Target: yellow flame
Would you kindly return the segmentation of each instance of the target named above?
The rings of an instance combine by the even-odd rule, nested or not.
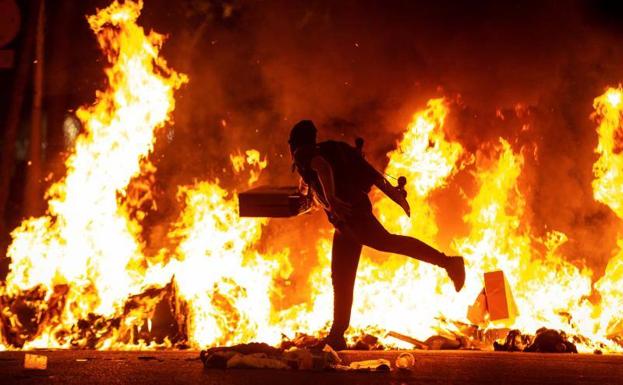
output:
[[[406,190],[412,210],[411,217],[407,217],[399,206],[385,196],[378,193],[374,194],[374,207],[379,218],[389,231],[413,236],[435,246],[438,229],[433,208],[428,201],[431,192],[446,186],[448,181],[460,168],[459,160],[463,153],[463,147],[457,142],[448,140],[444,122],[449,111],[448,102],[444,99],[430,99],[426,108],[414,114],[413,118],[395,149],[387,154],[389,161],[384,173],[394,177],[405,176],[407,180]],[[435,328],[439,323],[438,319],[447,311],[456,313],[457,306],[449,305],[448,298],[453,298],[451,286],[444,271],[430,265],[420,264],[403,256],[391,256],[380,259],[363,258],[358,273],[352,325],[354,329],[365,329],[372,325],[383,330],[393,330],[421,338],[425,338],[435,333]],[[399,345],[396,341],[384,340],[384,342]],[[439,297],[446,296],[442,302]],[[409,316],[395,316],[400,314]]]
[[[623,89],[619,88],[610,88],[594,101],[595,117],[599,125],[597,129],[598,141],[596,152],[599,156],[593,168],[595,176],[593,183],[593,190],[595,199],[609,206],[618,217],[623,219],[623,117],[623,106],[621,100]],[[594,286],[601,296],[600,319],[599,328],[600,332],[606,335],[620,335],[623,331],[623,239],[618,239],[618,245],[619,249],[609,262],[603,275]]]
[[[478,167],[476,178],[480,187],[478,193],[470,201],[471,211],[464,219],[472,229],[467,237],[455,240],[455,248],[468,260],[466,291],[473,300],[483,286],[483,272],[499,270],[504,271],[519,311],[517,318],[507,320],[503,325],[531,333],[542,327],[559,329],[571,334],[593,335],[591,328],[590,305],[585,299],[591,292],[591,272],[587,269],[580,269],[564,260],[557,250],[568,239],[564,233],[551,231],[541,240],[524,221],[525,200],[518,184],[524,162],[523,154],[514,152],[508,142],[500,140],[497,159],[492,161],[482,154],[476,156]],[[579,346],[588,351],[590,346]]]
[[[434,212],[427,201],[428,196],[433,190],[444,187],[451,176],[458,170],[457,163],[463,151],[462,146],[457,142],[447,140],[444,130],[444,124],[448,111],[447,101],[443,99],[430,99],[427,104],[427,108],[415,114],[411,122],[408,126],[396,149],[388,153],[389,162],[386,168],[385,173],[394,177],[404,176],[408,179],[405,188],[409,194],[408,198],[413,207],[411,218],[405,216],[399,207],[386,197],[377,195],[377,201],[375,207],[381,221],[387,226],[389,230],[408,234],[419,238],[429,243],[435,244],[435,237],[438,231]]]
[[[248,149],[243,155],[239,150],[237,154],[230,155],[230,159],[234,172],[238,173],[250,167],[250,175],[248,181],[249,186],[255,184],[259,178],[261,171],[266,168],[268,163],[266,157],[262,158],[260,152],[254,149]]]
[[[620,198],[623,193],[623,155],[620,150],[623,150],[621,123],[621,113],[622,109],[620,103],[622,90],[610,88],[605,94],[595,99],[594,106],[599,125],[597,129],[598,143],[596,150],[599,158],[593,167],[595,178],[593,182],[594,199],[609,206],[619,217],[623,219],[623,199]]]
[[[38,331],[23,336],[25,348],[87,346],[101,349],[153,347],[133,334],[153,330],[154,305],[165,296],[157,290],[170,286],[191,347],[261,341],[277,344],[283,333],[292,337],[298,332],[315,333],[328,328],[331,318],[330,232],[317,241],[319,263],[310,271],[310,301],[278,310],[271,299],[283,295],[281,284],[293,271],[288,250],[260,250],[258,246],[266,220],[238,217],[236,192],[227,192],[216,179],[179,188],[178,197],[184,207],[168,236],[173,246],[147,258],[143,252],[140,206],[151,197],[150,188],[155,169],[147,158],[153,148],[156,130],[166,124],[174,107],[173,92],[188,79],[170,69],[158,54],[164,38],[153,32],[147,34],[136,24],[143,2],[115,2],[87,19],[111,65],[107,70],[108,87],[97,94],[95,103],[76,112],[84,127],[66,164],[66,176],[47,191],[48,210],[45,216],[27,219],[13,232],[8,254],[12,261],[6,284],[0,288],[2,297],[22,299],[37,310]],[[501,138],[491,151],[480,151],[474,155],[477,193],[469,199],[469,212],[463,217],[470,231],[452,242],[452,250],[466,257],[467,279],[465,289],[457,295],[442,269],[399,256],[381,256],[366,252],[359,268],[350,336],[361,329],[373,332],[393,330],[423,339],[442,330],[457,329],[446,320],[466,322],[466,309],[482,289],[484,272],[501,269],[505,272],[520,313],[505,324],[530,333],[543,325],[586,337],[579,347],[586,352],[600,342],[610,350],[621,350],[609,338],[622,332],[623,294],[623,243],[595,286],[602,299],[597,306],[587,299],[592,293],[591,270],[566,262],[560,250],[568,238],[561,232],[549,231],[540,237],[525,219],[526,202],[520,184],[525,155]],[[405,176],[413,215],[410,219],[390,200],[375,193],[374,201],[380,220],[392,231],[413,236],[435,245],[439,229],[430,194],[445,187],[464,165],[465,149],[450,138],[444,124],[450,108],[444,99],[432,99],[425,109],[415,114],[395,150],[388,153],[387,175]],[[607,205],[623,219],[623,158],[621,154],[621,89],[610,89],[595,101],[599,141],[593,186],[595,199]],[[254,185],[268,162],[259,151],[251,149],[229,156],[235,174],[246,172],[245,186]],[[5,308],[2,314],[10,330],[22,332],[24,322]],[[0,335],[0,350],[5,349],[6,336]],[[382,338],[383,343],[404,346],[387,339]]]
[[[84,133],[77,139],[74,151],[66,161],[67,175],[48,190],[48,213],[44,216],[24,221],[12,234],[13,241],[8,250],[12,263],[5,290],[11,296],[40,285],[46,289],[46,298],[50,297],[57,285],[69,285],[66,303],[57,325],[39,336],[46,346],[64,345],[68,341],[58,341],[55,336],[47,334],[57,330],[68,329],[80,319],[87,319],[91,312],[108,317],[118,312],[129,295],[140,293],[143,288],[141,244],[137,241],[141,228],[120,206],[131,177],[140,174],[140,163],[152,150],[155,130],[167,122],[169,113],[174,109],[173,91],[186,81],[186,77],[169,69],[165,61],[158,56],[163,37],[153,32],[147,34],[135,23],[143,4],[129,1],[122,3],[115,2],[87,19],[111,65],[106,71],[108,81],[107,90],[97,92],[95,104],[78,109],[77,115],[84,127]]]
[[[201,182],[190,188],[183,188],[180,194],[187,204],[172,236],[182,238],[177,250],[178,261],[171,262],[167,267],[173,270],[180,294],[190,303],[189,336],[197,346],[246,342],[257,338],[274,343],[278,341],[280,335],[260,334],[267,332],[261,328],[267,325],[270,317],[270,293],[272,277],[276,272],[276,263],[262,258],[250,248],[259,237],[264,220],[238,218],[237,199],[214,183]]]

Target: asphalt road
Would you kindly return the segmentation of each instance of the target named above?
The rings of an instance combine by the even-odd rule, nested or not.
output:
[[[414,352],[416,363],[412,371],[394,371],[387,373],[322,372],[271,370],[206,370],[198,358],[198,352],[188,351],[130,352],[64,351],[36,351],[34,353],[48,356],[48,370],[27,370],[23,368],[25,352],[0,352],[0,384],[157,384],[314,384],[482,384],[600,384],[623,384],[623,355],[585,355],[487,352],[465,351]],[[394,351],[360,352],[347,351],[339,353],[346,362],[375,358],[386,358],[393,361],[399,352]]]

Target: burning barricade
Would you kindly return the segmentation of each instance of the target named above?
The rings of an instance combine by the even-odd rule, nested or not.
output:
[[[0,289],[0,348],[85,348],[100,349],[179,348],[242,344],[255,340],[277,345],[282,333],[316,333],[328,323],[331,295],[329,237],[321,232],[316,243],[296,286],[293,282],[293,250],[270,250],[259,243],[268,220],[243,217],[263,215],[286,217],[308,212],[311,204],[294,189],[255,189],[243,195],[221,186],[216,178],[179,188],[181,213],[164,234],[171,243],[151,255],[145,252],[142,203],[133,201],[132,189],[141,186],[142,198],[148,199],[155,168],[149,161],[158,129],[166,125],[175,105],[174,92],[189,79],[171,69],[159,54],[165,37],[142,29],[137,23],[142,2],[114,3],[87,19],[110,63],[106,71],[109,83],[92,104],[76,112],[84,129],[66,161],[66,175],[49,189],[47,214],[26,220],[12,232],[8,255],[12,259],[9,275]],[[434,243],[440,229],[431,195],[452,183],[453,176],[468,167],[476,192],[469,196],[459,187],[470,208],[464,215],[467,236],[453,238],[452,250],[466,256],[466,295],[456,297],[444,273],[415,263],[363,256],[358,273],[353,322],[362,332],[349,346],[359,350],[393,348],[392,337],[417,349],[485,349],[550,352],[590,351],[597,346],[612,351],[621,350],[621,289],[623,253],[618,249],[602,276],[594,283],[591,270],[568,263],[558,248],[567,239],[563,233],[550,232],[541,240],[523,223],[526,203],[519,181],[526,153],[502,138],[470,154],[447,129],[448,100],[432,99],[414,115],[395,149],[387,154],[386,174],[407,176],[404,186],[415,209],[408,219],[385,198],[373,195],[374,204],[382,213],[380,219],[389,229]],[[620,193],[623,159],[616,138],[621,135],[621,89],[611,89],[595,101],[599,144],[593,189],[595,197],[623,218]],[[340,365],[331,352],[311,352],[310,346],[319,342],[318,335],[299,336],[277,349],[266,345],[207,350],[202,356],[207,366],[309,368]],[[246,158],[231,158],[235,170],[253,166],[253,182],[266,163],[257,150],[248,150]],[[309,283],[308,295],[284,305],[274,299]],[[507,320],[507,327],[494,329],[489,323]],[[547,325],[531,337],[522,333]],[[480,292],[482,272],[505,269],[484,274],[484,290]],[[599,302],[586,300],[594,292],[599,294]],[[375,362],[358,364],[358,368],[374,367]],[[519,308],[524,319],[515,323]]]

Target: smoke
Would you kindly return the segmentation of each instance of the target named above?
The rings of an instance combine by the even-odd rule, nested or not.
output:
[[[159,212],[151,215],[153,223],[168,223],[180,212],[174,197],[178,186],[200,179],[219,179],[228,189],[244,185],[230,173],[229,154],[239,149],[256,148],[268,157],[269,166],[260,183],[294,184],[286,142],[288,129],[300,119],[313,119],[320,129],[320,139],[332,138],[352,142],[357,135],[366,139],[366,152],[371,162],[382,170],[386,156],[415,112],[431,97],[447,96],[454,101],[449,123],[450,131],[471,153],[503,136],[519,151],[523,146],[527,160],[520,186],[528,201],[526,219],[537,233],[560,229],[571,238],[563,251],[572,260],[602,270],[615,247],[618,222],[606,207],[593,201],[591,185],[596,139],[594,122],[589,119],[593,98],[623,78],[623,49],[619,43],[623,10],[612,1],[568,1],[563,6],[556,1],[495,2],[459,2],[440,0],[433,2],[318,1],[179,1],[175,7],[165,0],[147,1],[141,23],[170,35],[164,50],[173,68],[187,73],[192,80],[177,100],[174,131],[162,132],[154,155],[160,190]],[[308,265],[316,258],[313,252],[318,233],[330,229],[319,214],[286,221],[273,221],[266,231],[264,247],[275,249],[290,247],[294,267]],[[448,189],[433,195],[441,226],[439,244],[447,248],[453,237],[466,233],[461,217],[468,207],[461,195],[473,193],[474,187],[469,168],[456,176]]]

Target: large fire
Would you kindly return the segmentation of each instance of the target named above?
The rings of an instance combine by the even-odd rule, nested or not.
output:
[[[261,341],[274,344],[299,332],[314,334],[326,330],[331,318],[330,233],[317,241],[318,264],[310,268],[309,301],[278,309],[271,300],[283,290],[282,283],[292,272],[288,250],[261,253],[258,244],[268,220],[238,217],[236,193],[225,190],[217,179],[180,187],[178,197],[184,208],[168,233],[171,246],[149,256],[142,235],[143,203],[149,199],[154,166],[149,162],[157,131],[167,123],[175,104],[173,94],[188,78],[170,69],[159,55],[164,36],[144,30],[136,24],[143,2],[116,2],[87,19],[111,65],[106,69],[108,88],[97,93],[95,103],[76,112],[84,128],[66,162],[66,175],[47,191],[48,210],[44,216],[25,220],[12,234],[10,273],[0,291],[3,310],[0,319],[0,348],[77,347],[130,349],[183,344],[196,348],[212,345]],[[524,165],[525,149],[515,148],[504,138],[470,155],[445,127],[451,105],[446,99],[431,99],[424,110],[416,113],[395,149],[388,154],[387,175],[405,175],[413,215],[408,219],[399,207],[377,193],[372,196],[380,219],[390,230],[414,236],[434,245],[438,245],[437,207],[431,203],[431,193],[449,187],[458,172],[471,166],[478,192],[466,197],[470,211],[463,216],[469,232],[454,239],[446,253],[466,256],[467,286],[457,295],[443,270],[398,256],[365,255],[359,269],[350,336],[361,330],[377,333],[384,344],[400,344],[384,337],[382,331],[392,330],[422,339],[442,331],[460,333],[458,324],[467,323],[466,311],[483,288],[483,272],[503,269],[513,292],[519,315],[501,324],[489,322],[482,327],[514,327],[531,333],[544,325],[578,337],[578,347],[585,352],[597,347],[611,351],[623,350],[616,340],[623,328],[623,239],[603,275],[595,281],[591,269],[568,263],[559,248],[568,239],[562,232],[552,231],[539,237],[525,216],[525,200],[520,181]],[[599,158],[594,166],[593,196],[623,218],[623,155],[621,151],[623,89],[611,89],[595,100]],[[247,150],[230,155],[232,172],[245,177],[240,189],[255,184],[268,161],[257,150]],[[164,302],[178,330],[159,338],[149,337],[156,314]]]

